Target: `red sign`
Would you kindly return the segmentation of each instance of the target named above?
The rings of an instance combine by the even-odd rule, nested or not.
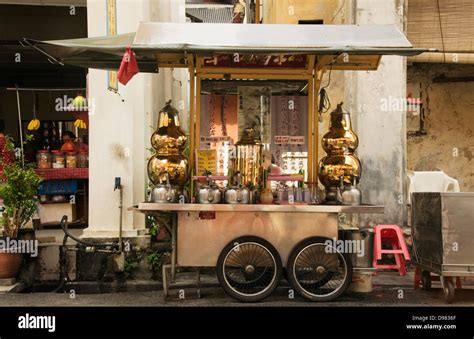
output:
[[[213,211],[203,211],[199,212],[199,218],[202,220],[211,220],[215,219],[215,212]]]

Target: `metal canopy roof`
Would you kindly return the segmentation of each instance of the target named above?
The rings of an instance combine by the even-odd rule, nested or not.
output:
[[[141,72],[156,72],[160,55],[174,54],[177,61],[183,58],[186,52],[202,54],[223,53],[294,53],[320,55],[336,55],[342,53],[365,55],[393,55],[410,56],[419,54],[429,49],[415,49],[401,32],[394,25],[308,25],[222,24],[206,24],[141,22],[136,33],[105,37],[48,41],[24,40],[56,62],[93,68],[110,69],[118,69],[125,47],[131,46],[136,55]]]

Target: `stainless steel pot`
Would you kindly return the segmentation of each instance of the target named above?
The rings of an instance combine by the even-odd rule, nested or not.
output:
[[[171,186],[168,173],[166,173],[166,185],[161,182],[152,189],[150,200],[154,203],[176,203],[178,200],[179,192],[177,187]]]
[[[151,202],[156,203],[176,203],[178,200],[178,189],[175,187],[169,186],[165,184],[160,184],[155,186],[152,190],[151,195]]]
[[[346,185],[341,187],[342,192],[341,195],[341,200],[343,205],[347,205],[356,206],[361,205],[361,191],[356,187],[356,183],[355,181],[353,185]]]
[[[198,188],[196,198],[198,203],[203,204],[217,204],[221,202],[222,198],[222,193],[218,187],[214,185],[203,185]]]
[[[225,195],[225,202],[229,204],[249,204],[250,202],[250,192],[247,188],[243,187],[234,186],[227,189],[226,188]]]
[[[346,241],[353,241],[352,248],[358,248],[363,251],[361,253],[357,253],[356,254],[354,250],[350,255],[353,266],[357,268],[372,268],[373,262],[374,231],[366,228],[365,230],[343,231],[343,239]]]

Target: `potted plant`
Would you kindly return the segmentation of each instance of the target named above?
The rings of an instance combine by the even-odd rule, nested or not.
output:
[[[0,234],[3,238],[3,244],[15,244],[18,237],[19,230],[28,222],[37,211],[38,207],[38,201],[36,195],[42,179],[35,173],[33,164],[24,164],[23,154],[17,158],[8,155],[12,155],[14,151],[14,145],[11,139],[7,138],[3,139],[0,143],[1,155],[0,163],[2,171],[0,181],[0,197],[3,201],[3,212],[0,218],[0,225],[4,228]],[[15,277],[20,267],[22,260],[22,254],[19,248],[0,248],[0,279],[6,279]]]

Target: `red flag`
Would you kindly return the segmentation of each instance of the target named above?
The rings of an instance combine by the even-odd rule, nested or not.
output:
[[[134,53],[133,52],[129,46],[126,50],[124,55],[117,75],[119,82],[125,85],[130,81],[133,76],[139,72],[138,64],[137,64]]]

